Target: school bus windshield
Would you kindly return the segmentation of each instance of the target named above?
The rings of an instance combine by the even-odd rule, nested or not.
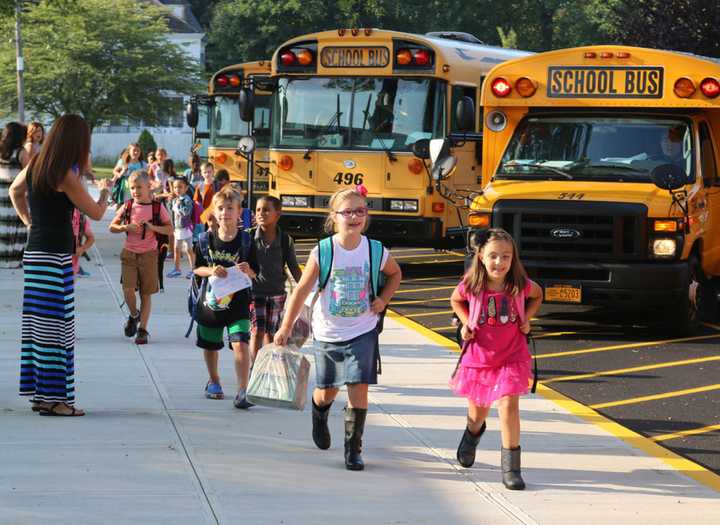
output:
[[[500,178],[566,179],[641,182],[650,182],[649,172],[658,165],[672,163],[683,169],[688,176],[688,181],[694,180],[692,136],[690,122],[680,119],[629,117],[538,117],[526,117],[518,126],[504,155],[496,175]]]
[[[442,137],[445,117],[445,83],[436,80],[411,78],[316,77],[312,78],[280,78],[273,102],[272,147],[409,151],[418,139]]]
[[[240,138],[244,136],[254,135],[257,147],[267,147],[269,143],[269,130],[270,122],[269,111],[270,97],[255,94],[254,128],[251,130],[251,123],[245,122],[240,118],[237,96],[216,96],[214,100],[215,104],[210,113],[210,146],[222,148],[235,148]]]

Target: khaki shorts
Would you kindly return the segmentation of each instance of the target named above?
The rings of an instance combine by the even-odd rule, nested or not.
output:
[[[157,250],[141,253],[135,253],[123,248],[121,255],[121,282],[124,289],[138,289],[141,295],[149,295],[157,293],[159,289],[158,270],[158,254]]]

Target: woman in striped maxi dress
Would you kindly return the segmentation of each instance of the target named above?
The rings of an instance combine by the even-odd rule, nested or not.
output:
[[[75,407],[74,366],[75,323],[74,314],[74,283],[71,258],[74,251],[74,238],[72,228],[72,214],[75,207],[94,220],[99,220],[107,209],[108,181],[101,181],[98,185],[101,191],[97,202],[92,200],[79,176],[89,165],[90,131],[85,121],[77,115],[64,115],[55,122],[40,151],[16,178],[10,188],[10,196],[17,213],[29,228],[28,242],[23,259],[24,277],[20,385],[20,395],[31,396],[33,409],[42,415],[63,416],[82,416],[85,412]]]
[[[17,122],[10,122],[5,126],[0,135],[0,269],[12,269],[21,267],[23,251],[27,235],[26,229],[13,207],[9,195],[9,189],[13,181],[22,168],[27,162],[27,155],[21,144],[25,135],[25,126]]]

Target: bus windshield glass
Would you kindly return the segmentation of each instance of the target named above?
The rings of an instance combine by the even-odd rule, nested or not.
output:
[[[497,178],[525,179],[529,178],[546,179],[605,180],[636,182],[650,182],[649,172],[659,165],[672,163],[683,169],[690,181],[694,179],[694,162],[692,132],[688,121],[677,119],[642,117],[538,117],[527,118],[518,125],[496,173]]]
[[[419,139],[443,137],[445,110],[445,83],[433,79],[337,77],[327,78],[283,78],[279,81],[273,104],[272,146],[277,147],[316,149],[341,149],[410,151],[412,145]]]
[[[244,122],[240,117],[237,97],[216,96],[214,100],[216,104],[211,108],[210,145],[214,147],[225,148],[235,148],[241,137],[251,135],[250,123]],[[269,142],[269,134],[270,120],[269,109],[270,97],[266,95],[254,95],[255,107],[253,123],[255,130],[256,147],[267,147]]]

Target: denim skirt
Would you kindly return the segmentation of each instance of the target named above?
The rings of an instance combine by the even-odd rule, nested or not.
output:
[[[379,358],[378,331],[374,329],[366,333],[347,341],[339,342],[329,342],[315,341],[315,356],[316,388],[325,388],[338,387],[349,384],[377,384],[377,375]]]

